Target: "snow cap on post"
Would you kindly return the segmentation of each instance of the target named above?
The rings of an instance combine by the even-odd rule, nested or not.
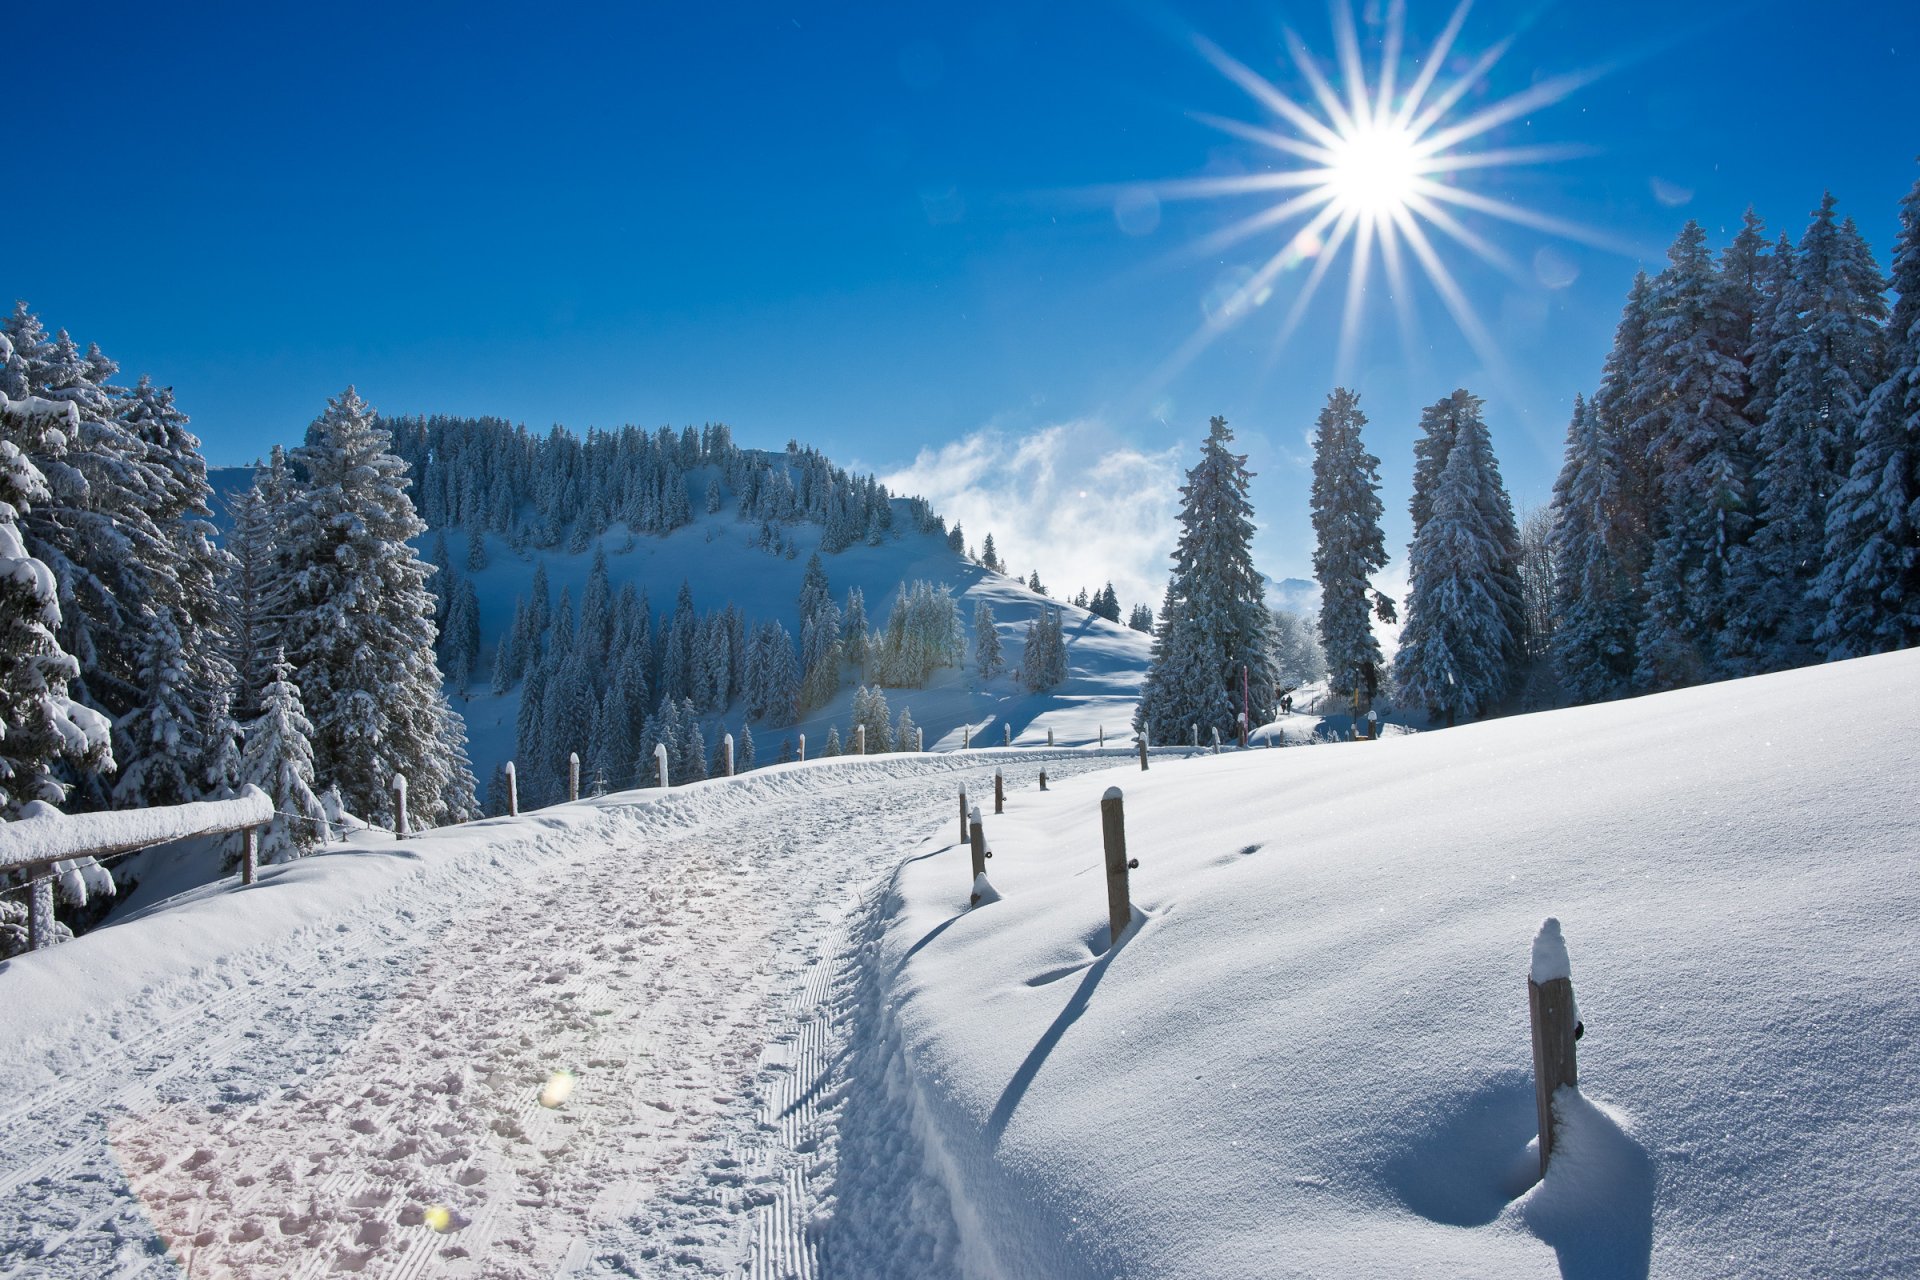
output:
[[[979,806],[975,804],[970,807],[969,817],[970,822],[977,823],[983,822],[982,812]]]
[[[1543,923],[1533,941],[1530,978],[1535,984],[1543,984],[1555,979],[1570,979],[1570,960],[1558,918],[1549,917]]]
[[[1123,800],[1123,795],[1122,790],[1117,786],[1111,786],[1104,792],[1102,800]]]

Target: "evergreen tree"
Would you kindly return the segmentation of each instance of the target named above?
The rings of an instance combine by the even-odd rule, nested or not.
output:
[[[1152,633],[1154,629],[1154,615],[1151,608],[1143,604],[1136,604],[1130,613],[1127,625],[1131,629],[1142,632]]]
[[[1316,540],[1314,571],[1321,590],[1319,628],[1333,692],[1344,694],[1368,684],[1383,658],[1371,628],[1370,614],[1390,622],[1396,618],[1392,602],[1372,586],[1371,576],[1387,562],[1380,522],[1383,508],[1379,497],[1378,459],[1366,451],[1359,435],[1366,422],[1356,394],[1341,387],[1332,393],[1317,420],[1311,508]]]
[[[1564,690],[1578,703],[1616,698],[1628,692],[1634,668],[1634,640],[1640,614],[1630,573],[1630,558],[1637,533],[1625,501],[1625,469],[1614,442],[1606,437],[1596,407],[1576,396],[1564,463],[1554,487],[1555,600],[1558,618],[1552,652]]]
[[[916,744],[918,731],[907,706],[903,705],[892,735],[893,749],[902,752],[911,752],[919,749]]]
[[[149,807],[184,803],[200,796],[199,780],[193,776],[193,766],[202,761],[207,744],[201,719],[189,705],[189,691],[181,637],[170,609],[162,604],[146,621],[138,671],[141,696],[133,711],[115,726],[116,756],[131,762],[119,775],[112,795],[118,807]]]
[[[947,545],[949,550],[956,554],[965,555],[966,551],[965,538],[960,524],[956,522],[947,536]]]
[[[981,599],[976,605],[973,625],[975,640],[975,662],[982,680],[991,679],[1004,668],[1004,659],[998,634],[995,616],[990,603]]]
[[[457,754],[454,737],[462,737],[432,661],[435,641],[425,567],[407,542],[424,530],[406,490],[406,464],[387,450],[389,435],[375,425],[371,411],[349,387],[309,429],[308,443],[293,454],[307,478],[290,503],[285,539],[291,573],[288,617],[283,627],[287,654],[311,705],[315,766],[339,787],[348,806],[369,814],[387,814],[392,776],[403,773],[409,781],[410,807],[422,826],[470,818],[453,803],[473,789],[471,774]]]
[[[864,595],[860,588],[854,587],[848,589],[846,605],[842,615],[841,632],[846,660],[858,667],[863,667],[868,660],[867,647],[868,623],[864,606]]]
[[[260,706],[259,698],[271,676],[271,664],[278,645],[278,616],[282,608],[276,586],[281,580],[276,571],[277,539],[276,520],[258,478],[255,483],[232,497],[228,505],[233,525],[227,541],[232,564],[224,589],[230,611],[230,662],[235,671],[237,689],[236,712],[249,718]]]
[[[1742,339],[1727,289],[1713,266],[1703,229],[1689,220],[1669,251],[1670,266],[1653,282],[1643,375],[1659,380],[1634,431],[1651,442],[1661,467],[1653,491],[1659,502],[1652,560],[1645,579],[1647,610],[1636,639],[1636,682],[1643,687],[1670,688],[1699,681],[1713,666],[1716,640],[1733,608],[1731,581],[1734,561],[1747,536],[1747,480],[1741,454],[1747,384],[1740,350]]]
[[[1431,513],[1435,492],[1453,448],[1463,438],[1471,438],[1479,480],[1474,489],[1479,521],[1500,551],[1493,587],[1510,641],[1507,664],[1517,663],[1521,656],[1525,625],[1524,595],[1519,574],[1519,538],[1510,500],[1495,459],[1482,410],[1483,400],[1464,389],[1456,389],[1451,395],[1424,410],[1415,447],[1414,485],[1410,508],[1415,542]]]
[[[1290,690],[1323,679],[1326,674],[1326,665],[1314,627],[1308,619],[1290,610],[1277,608],[1270,611],[1273,620],[1272,640],[1277,688]]]
[[[205,766],[197,793],[213,799],[227,799],[236,796],[245,781],[243,765],[243,738],[241,728],[233,718],[229,693],[222,692],[216,696],[207,720],[208,734]]]
[[[992,572],[1001,572],[1004,568],[996,550],[993,536],[990,531],[986,536],[980,551],[980,562],[983,567]]]
[[[1851,459],[1846,479],[1829,503],[1825,526],[1824,563],[1811,591],[1819,616],[1814,638],[1827,659],[1847,658],[1920,644],[1920,181],[1901,202],[1901,226],[1893,255],[1893,285],[1898,295],[1886,333],[1888,376],[1873,390],[1850,448]]]
[[[749,722],[743,722],[740,736],[736,744],[736,770],[743,773],[754,769],[756,761],[755,744]]]
[[[314,792],[314,761],[310,743],[315,729],[305,713],[291,664],[279,658],[270,666],[271,678],[262,693],[262,713],[245,727],[241,769],[242,777],[271,796],[276,811],[260,841],[259,854],[268,864],[289,861],[325,840],[327,824],[321,802]]]
[[[1048,595],[1038,576],[1037,571],[1031,571],[1027,585],[1029,590],[1044,597]]]
[[[1835,223],[1835,199],[1828,193],[1802,239],[1774,321],[1767,366],[1774,370],[1766,417],[1757,434],[1757,525],[1735,581],[1742,608],[1730,619],[1728,641],[1735,671],[1758,671],[1797,665],[1813,657],[1814,628],[1820,616],[1813,587],[1825,560],[1828,501],[1851,471],[1851,448],[1884,364],[1885,283],[1851,220]]]
[[[1447,462],[1432,493],[1432,505],[1409,554],[1412,589],[1408,602],[1408,616],[1394,670],[1401,697],[1451,724],[1456,717],[1480,715],[1506,690],[1515,649],[1502,596],[1502,576],[1513,571],[1511,553],[1485,518],[1484,495],[1490,484],[1491,453],[1483,447],[1484,434],[1463,426],[1447,453]]]
[[[54,573],[26,549],[16,521],[49,494],[44,479],[29,455],[57,450],[54,438],[71,430],[76,418],[72,407],[35,397],[6,373],[16,360],[8,334],[0,331],[0,726],[0,817],[13,818],[25,804],[39,801],[58,805],[66,793],[55,774],[55,764],[64,760],[90,772],[111,772],[114,768],[109,720],[69,696],[68,685],[78,675],[78,664],[58,643],[61,609]]]
[[[828,734],[822,752],[823,757],[839,757],[843,752],[841,740],[837,726],[829,726]]]

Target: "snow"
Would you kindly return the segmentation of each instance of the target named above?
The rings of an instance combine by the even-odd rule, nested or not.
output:
[[[1549,916],[1534,937],[1529,979],[1536,984],[1543,984],[1556,979],[1571,979],[1570,961],[1559,921]]]
[[[1108,949],[1098,806],[1112,778],[1070,778],[990,819],[998,905],[967,912],[960,870],[942,856],[903,863],[880,956],[882,1014],[911,1127],[928,1133],[944,1195],[984,1226],[971,1274],[1190,1277],[1234,1275],[1723,1276],[1914,1274],[1920,1259],[1911,1231],[1913,1099],[1920,1094],[1920,996],[1887,978],[1884,958],[1920,948],[1920,844],[1909,788],[1920,759],[1920,653],[1910,652],[1676,693],[1359,744],[1169,761],[1123,779],[1136,927]],[[1535,1124],[1524,964],[1547,916],[1575,931],[1582,950],[1580,1093],[1557,1099],[1566,1134],[1545,1181],[1529,1190]],[[870,1260],[889,1256],[877,1233],[862,1242]]]
[[[833,1276],[1782,1276],[1915,1273],[1911,1137],[1920,1080],[1920,996],[1887,972],[1920,943],[1920,845],[1908,790],[1920,757],[1920,654],[1909,652],[1647,698],[1308,750],[1164,754],[1143,774],[1125,747],[902,755],[789,764],[664,792],[624,793],[395,840],[371,830],[239,886],[207,885],[0,969],[0,1273],[61,1277],[292,1273]],[[1538,1181],[1524,965],[1546,918],[1564,922],[1581,948],[1580,1091],[1560,1092],[1554,1161]],[[1109,946],[1099,800],[1124,788],[1134,924]],[[953,819],[956,784],[981,797],[997,767],[1006,777],[1006,813],[981,815],[997,852],[991,885],[974,876]]]
[[[0,824],[0,868],[46,863],[86,855],[158,845],[217,830],[262,825],[273,817],[272,801],[257,788],[249,786],[235,799],[198,802],[174,806],[67,815],[43,807],[17,821]]]

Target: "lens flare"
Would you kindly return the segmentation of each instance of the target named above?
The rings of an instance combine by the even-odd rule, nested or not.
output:
[[[538,1099],[541,1105],[549,1109],[556,1109],[562,1106],[570,1099],[575,1087],[575,1076],[569,1071],[562,1069],[553,1072],[542,1088]]]

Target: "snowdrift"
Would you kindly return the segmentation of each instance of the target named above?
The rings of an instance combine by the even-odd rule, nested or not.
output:
[[[1231,754],[1086,775],[1010,799],[1006,816],[987,819],[996,900],[969,911],[964,847],[902,863],[882,952],[904,1117],[967,1231],[965,1270],[1012,1276],[1775,1276],[1920,1274],[1914,1223],[1920,998],[1905,977],[1920,942],[1920,830],[1912,786],[1920,756],[1920,652],[1908,652],[1669,694],[1366,743]],[[1537,1185],[1526,988],[1532,938],[1547,915],[1563,921],[1585,1036],[1553,1171]],[[1135,922],[1109,950],[1097,801],[1116,781],[1124,789]],[[859,1195],[860,1169],[841,1171],[842,1197]]]

